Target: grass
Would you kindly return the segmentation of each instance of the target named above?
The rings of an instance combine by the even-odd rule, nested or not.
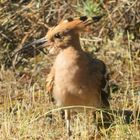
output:
[[[101,3],[96,3],[93,7],[88,6],[91,2],[87,1],[84,3],[85,7],[81,9],[83,1],[75,1],[79,4],[74,3],[70,3],[71,8],[67,8],[65,1],[52,1],[51,5],[48,1],[30,1],[26,3],[18,4],[4,0],[0,4],[5,4],[3,8],[1,6],[0,9],[1,13],[0,28],[3,32],[0,32],[1,38],[0,45],[1,43],[1,54],[0,58],[1,62],[0,79],[0,140],[12,140],[16,139],[23,140],[48,140],[67,139],[65,125],[61,117],[60,112],[61,108],[57,108],[53,103],[49,102],[49,96],[46,90],[46,77],[53,62],[54,58],[48,54],[46,56],[42,53],[33,57],[25,57],[22,64],[15,68],[10,68],[12,67],[5,68],[6,65],[5,60],[12,53],[17,49],[30,40],[44,36],[47,31],[47,27],[46,26],[55,24],[53,22],[60,21],[61,18],[64,18],[73,13],[73,15],[83,15],[86,10],[87,14],[92,15],[92,12],[97,8],[94,13],[98,12],[98,5]],[[113,26],[118,20],[118,12],[121,16],[124,12],[122,10],[124,5],[126,4],[128,9],[130,8],[130,12],[133,18],[133,11],[138,9],[131,6],[137,1],[129,1],[121,2],[116,6],[112,1],[108,4],[112,6],[113,12],[107,7],[112,20],[109,18],[105,18],[105,22],[99,26],[98,31],[94,34],[88,35],[81,35],[81,41],[83,49],[84,49],[92,54],[94,53],[97,57],[103,60],[107,64],[110,74],[111,96],[110,103],[112,109],[128,109],[133,111],[140,110],[140,70],[139,63],[140,59],[139,38],[134,39],[135,37],[135,32],[131,30],[125,30],[124,25],[126,25],[126,17],[121,19],[117,26],[113,28],[114,38],[109,40],[108,31],[106,27],[108,22]],[[107,139],[116,140],[120,139],[123,140],[136,140],[140,139],[140,126],[138,122],[134,122],[130,124],[124,124],[122,117],[116,116],[114,121],[110,127],[106,129],[107,128],[102,127],[99,132],[96,132],[96,120],[93,120],[90,110],[86,111],[84,107],[81,112],[72,114],[72,134],[71,139],[78,140],[100,139],[103,140]],[[60,12],[54,9],[60,4]],[[52,121],[50,118],[50,110],[53,116]],[[64,8],[67,12],[63,13]],[[101,13],[105,11],[102,9]],[[50,10],[47,10],[48,6]],[[25,22],[18,22],[23,21]]]

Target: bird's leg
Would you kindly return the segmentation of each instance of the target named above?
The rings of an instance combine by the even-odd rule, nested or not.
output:
[[[54,121],[53,118],[52,112],[46,115],[47,121],[49,122],[50,126],[53,122]]]
[[[98,115],[96,111],[95,111],[91,114],[93,114],[93,123],[94,133],[97,134],[98,134],[99,126],[98,122],[99,124],[98,120],[99,121],[98,119]]]
[[[67,109],[65,111],[65,117],[66,123],[67,135],[70,136],[71,135],[70,126],[70,111],[71,110]]]
[[[62,108],[60,111],[61,119],[64,120],[65,118],[65,112]]]

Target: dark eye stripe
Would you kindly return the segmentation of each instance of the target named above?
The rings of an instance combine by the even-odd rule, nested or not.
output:
[[[86,16],[81,16],[79,19],[83,21],[85,21],[89,18]]]

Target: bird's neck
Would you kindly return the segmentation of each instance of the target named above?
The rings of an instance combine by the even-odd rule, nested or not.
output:
[[[79,38],[77,39],[73,39],[71,46],[72,46],[77,50],[81,50],[80,39]]]
[[[71,40],[69,45],[67,46],[72,46],[72,47],[76,49],[74,50],[80,50],[81,52],[81,48],[80,41],[79,34],[75,33],[72,33],[71,36]]]
[[[65,69],[66,68],[71,69],[73,67],[81,67],[81,65],[85,66],[88,63],[86,54],[83,52],[81,48],[77,48],[73,46],[71,46],[67,47],[66,49],[64,49],[57,55],[55,63],[57,66],[55,67],[60,67]]]

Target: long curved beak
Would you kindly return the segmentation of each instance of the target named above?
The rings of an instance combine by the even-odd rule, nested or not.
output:
[[[38,39],[30,43],[23,46],[22,48],[15,52],[13,56],[12,57],[16,55],[17,54],[27,52],[27,50],[34,49],[36,50],[43,49],[45,46],[42,45],[47,42],[47,38],[45,37],[42,38]],[[37,46],[34,46],[35,45]]]
[[[42,45],[47,42],[47,38],[46,37],[42,37],[44,38],[41,38],[30,43],[23,46],[22,49],[21,49],[17,52],[21,52],[27,49],[30,49],[28,48],[35,45],[39,45],[39,47],[38,46],[33,48],[38,49],[40,49],[44,47],[40,47]]]
[[[20,55],[23,54],[21,55],[28,54],[29,53],[28,57],[31,53],[32,54],[33,51],[33,54],[35,49],[37,53],[37,51],[39,51],[44,52],[42,53],[46,54],[43,50],[44,46],[45,48],[47,44],[43,45],[44,43],[48,42],[46,37],[45,37],[38,39],[30,43],[25,45],[20,49],[16,51],[12,56],[11,54],[10,61],[11,64],[8,66],[14,65],[14,68],[22,59],[21,57],[19,61],[17,60],[19,53]],[[9,63],[8,61],[7,59],[7,63]],[[13,64],[14,61],[15,64]],[[18,61],[17,63],[15,62]]]
[[[43,46],[43,44],[47,42],[47,38],[45,37],[38,39],[30,43],[25,45],[20,49],[15,52],[11,57],[11,60],[13,58],[18,54],[25,54],[29,51],[27,50],[33,51],[31,50],[35,50],[39,51],[40,49],[40,51],[47,45]],[[44,51],[41,52],[46,53]]]

